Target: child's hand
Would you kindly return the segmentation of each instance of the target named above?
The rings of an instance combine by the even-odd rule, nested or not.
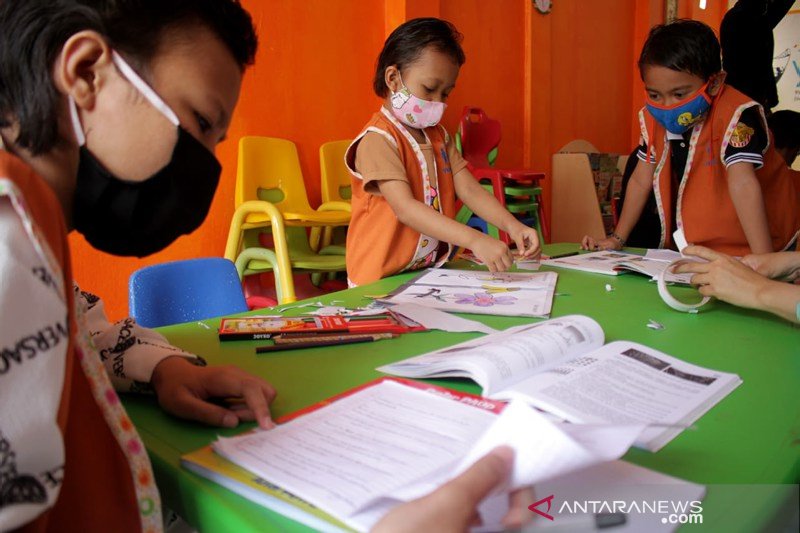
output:
[[[511,252],[507,245],[501,241],[480,232],[476,232],[476,237],[474,242],[468,246],[479,260],[480,259],[488,268],[490,272],[507,271],[513,264],[514,260]]]
[[[518,223],[508,231],[509,236],[516,244],[518,252],[521,258],[525,259],[539,256],[541,252],[540,243],[538,233],[535,229],[527,226],[521,223]]]
[[[772,279],[777,279],[789,281],[793,281],[800,276],[800,253],[796,252],[777,252],[779,253],[756,254],[749,254],[740,261],[760,274]]]
[[[596,250],[621,250],[622,248],[621,244],[617,239],[609,237],[604,239],[596,240],[592,237],[587,235],[581,240],[581,249],[593,251]]]
[[[269,404],[276,396],[275,390],[269,383],[234,366],[215,366],[201,367],[190,364],[184,357],[174,356],[162,360],[155,368],[152,375],[151,382],[162,408],[173,415],[192,420],[197,420],[210,425],[225,427],[236,427],[240,421],[256,421],[262,429],[274,428],[269,409]],[[240,399],[238,406],[229,409],[210,402],[215,399]]]

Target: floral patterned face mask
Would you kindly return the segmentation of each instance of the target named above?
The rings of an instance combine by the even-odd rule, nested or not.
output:
[[[410,127],[420,129],[434,126],[438,124],[446,108],[446,104],[442,102],[428,101],[417,97],[412,94],[405,85],[400,75],[402,87],[398,92],[391,92],[391,110],[395,117],[404,124]]]

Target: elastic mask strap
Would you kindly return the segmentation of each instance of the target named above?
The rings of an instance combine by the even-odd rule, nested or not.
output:
[[[112,50],[112,58],[114,63],[120,71],[134,87],[138,89],[145,98],[171,122],[177,127],[180,123],[178,117],[171,109],[156,93],[130,66],[117,52]]]
[[[78,146],[80,147],[84,146],[86,141],[85,136],[79,118],[76,103],[73,97],[70,95],[68,98],[69,110],[74,133],[75,135]]]
[[[404,89],[409,95],[414,96],[410,91],[405,84],[399,71],[399,68],[398,71],[398,75],[400,79],[401,83],[401,90],[403,90]]]
[[[176,127],[181,124],[177,116],[171,109],[155,92],[129,65],[116,51],[112,51],[112,59],[115,65],[126,79],[159,111]],[[85,135],[79,117],[76,103],[73,97],[69,96],[68,101],[71,120],[76,140],[79,146],[84,146],[86,141]]]

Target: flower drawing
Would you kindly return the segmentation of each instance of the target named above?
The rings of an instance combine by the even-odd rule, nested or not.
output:
[[[473,294],[456,294],[456,304],[463,305],[473,305],[481,307],[490,307],[496,305],[512,305],[517,301],[516,297],[507,295],[501,296],[495,296],[487,292],[477,292]]]

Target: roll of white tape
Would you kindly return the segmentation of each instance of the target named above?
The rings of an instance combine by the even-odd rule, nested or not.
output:
[[[665,303],[672,308],[678,311],[687,312],[697,309],[701,307],[710,301],[710,297],[706,296],[699,302],[693,304],[689,304],[679,301],[669,293],[665,278],[668,271],[669,273],[678,262],[687,261],[684,259],[678,259],[673,261],[659,274],[657,282],[658,290],[660,296]]]

